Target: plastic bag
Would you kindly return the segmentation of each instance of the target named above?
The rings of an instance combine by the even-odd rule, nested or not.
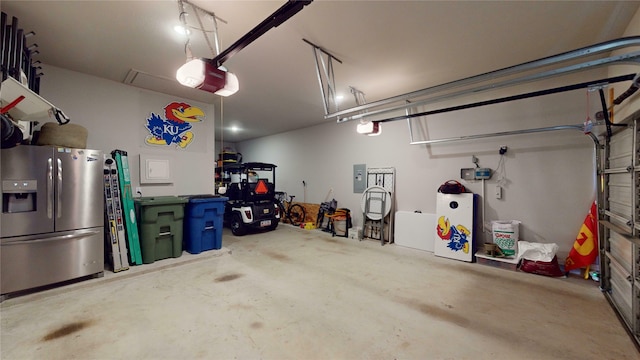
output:
[[[520,221],[514,220],[510,220],[506,221],[492,221],[492,226],[493,242],[500,247],[505,256],[510,257],[515,257],[518,253],[519,227]]]
[[[525,259],[535,261],[551,262],[555,256],[558,249],[558,245],[554,243],[550,243],[546,244],[542,243],[533,243],[525,241],[518,241],[518,259]]]

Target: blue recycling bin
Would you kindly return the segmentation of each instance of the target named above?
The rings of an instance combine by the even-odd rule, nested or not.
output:
[[[216,249],[220,249],[222,245],[223,216],[226,202],[229,198],[213,195],[186,195],[189,200],[186,206],[186,212],[184,222],[184,246],[186,251],[192,254],[198,254],[204,251]]]

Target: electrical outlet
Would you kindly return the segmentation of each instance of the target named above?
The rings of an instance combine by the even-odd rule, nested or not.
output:
[[[502,187],[500,185],[496,185],[495,191],[495,195],[496,199],[501,199],[502,197]]]
[[[503,155],[507,152],[508,148],[506,145],[504,145],[500,147],[499,152],[500,155]]]
[[[141,187],[137,187],[135,188],[136,194],[140,194],[138,195],[142,196],[142,191]]]

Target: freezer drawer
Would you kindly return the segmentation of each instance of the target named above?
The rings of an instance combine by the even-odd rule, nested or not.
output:
[[[1,239],[0,250],[0,290],[3,295],[10,293],[104,272],[104,238],[103,227],[82,230],[53,233],[40,236],[33,236],[5,239]]]

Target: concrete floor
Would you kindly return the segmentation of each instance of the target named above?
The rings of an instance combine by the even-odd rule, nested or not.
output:
[[[594,281],[578,279],[556,279],[435,257],[431,253],[390,245],[382,247],[377,241],[339,238],[317,230],[311,231],[281,225],[275,232],[235,238],[225,229],[222,250],[158,261],[116,274],[107,273],[106,277],[7,300],[1,304],[1,359],[602,359],[640,359],[639,353]]]

